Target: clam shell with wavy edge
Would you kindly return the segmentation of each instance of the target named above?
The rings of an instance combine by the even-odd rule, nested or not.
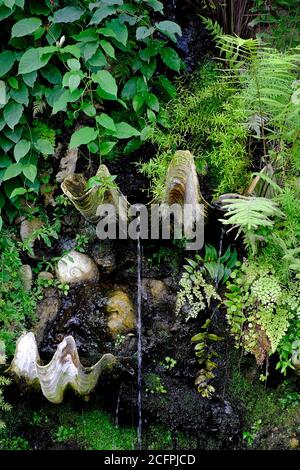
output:
[[[65,390],[69,388],[73,389],[76,393],[83,397],[88,396],[95,387],[99,379],[103,372],[112,368],[116,363],[116,357],[109,353],[104,354],[98,362],[91,367],[85,367],[81,364],[74,338],[70,336],[65,337],[58,347],[51,361],[45,365],[41,364],[40,358],[34,333],[30,332],[22,335],[17,342],[15,355],[8,372],[17,377],[25,380],[28,385],[35,387],[40,388],[44,396],[51,402],[55,404],[60,404],[63,400]]]

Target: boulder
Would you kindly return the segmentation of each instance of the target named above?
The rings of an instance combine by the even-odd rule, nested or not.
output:
[[[127,293],[120,289],[116,289],[109,294],[106,306],[106,312],[108,316],[108,327],[113,337],[120,335],[126,334],[131,331],[135,329],[136,323],[136,319],[134,306],[132,301],[130,297]]]
[[[32,286],[32,281],[33,277],[32,270],[30,265],[22,265],[21,268],[21,278],[23,286],[25,291],[30,291]]]
[[[116,268],[116,255],[114,249],[114,244],[109,240],[103,241],[98,243],[93,246],[91,254],[92,257],[98,266],[101,273],[106,274],[111,274]]]

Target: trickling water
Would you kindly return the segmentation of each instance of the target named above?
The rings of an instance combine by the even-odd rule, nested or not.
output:
[[[223,227],[222,226],[221,232],[219,244],[218,259],[218,264],[222,255],[223,247],[223,243],[225,231]],[[218,272],[215,279],[215,287],[217,290],[219,282],[218,279]]]
[[[225,231],[225,230],[222,226],[220,239],[219,246],[218,259],[220,259],[222,255],[223,247],[223,243]]]
[[[119,424],[119,415],[120,401],[122,389],[122,387],[121,385],[119,391],[118,395],[116,408],[115,417],[115,427],[118,428]]]
[[[141,277],[142,261],[141,244],[140,237],[138,237],[137,250],[137,282],[138,286],[137,301],[137,342],[138,364],[138,393],[137,400],[138,422],[137,432],[138,442],[138,448],[141,449],[142,447],[142,315],[141,308],[142,292]]]

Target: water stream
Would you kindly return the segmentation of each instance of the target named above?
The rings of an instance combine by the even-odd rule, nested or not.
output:
[[[137,284],[138,288],[137,297],[137,342],[138,364],[138,388],[137,401],[138,423],[137,429],[138,445],[139,451],[142,447],[142,314],[141,310],[142,290],[141,280],[142,260],[141,242],[140,237],[138,237],[137,248]]]
[[[222,226],[221,231],[219,243],[218,258],[218,264],[220,261],[220,259],[222,255],[223,247],[223,243],[225,231],[223,227]],[[217,290],[219,282],[218,279],[218,272],[215,279],[215,287]]]
[[[115,414],[115,427],[118,428],[119,424],[119,414],[120,402],[122,390],[122,386],[121,384],[119,391],[117,399],[117,402]]]

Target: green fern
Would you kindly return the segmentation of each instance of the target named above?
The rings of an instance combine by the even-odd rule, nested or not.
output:
[[[237,237],[242,233],[245,235],[246,243],[250,245],[254,254],[256,251],[256,245],[258,240],[264,240],[263,234],[259,229],[266,228],[270,228],[274,225],[274,221],[269,217],[283,217],[284,215],[273,200],[261,197],[254,197],[240,196],[239,198],[229,199],[223,199],[224,203],[223,208],[227,211],[225,215],[226,219],[219,219],[225,225],[234,225],[229,231],[235,228],[238,228]]]
[[[10,379],[0,376],[0,411],[3,412],[8,412],[12,409],[11,405],[6,402],[4,398],[3,391],[3,387],[8,386],[10,383]],[[1,418],[0,421],[0,430],[3,430],[6,426],[5,427],[5,423]]]
[[[240,86],[239,98],[244,102],[247,116],[246,124],[249,130],[253,129],[253,122],[256,133],[253,137],[261,139],[264,146],[264,157],[268,156],[270,150],[277,144],[279,151],[287,143],[292,145],[294,151],[299,148],[300,131],[299,133],[300,121],[299,105],[297,100],[299,85],[297,79],[299,74],[300,54],[300,48],[283,53],[269,47],[258,39],[244,39],[227,35],[218,35],[215,40],[221,53],[221,59],[226,65],[223,76],[228,87],[233,86]]]
[[[213,22],[213,20],[209,18],[204,17],[200,15],[202,21],[205,27],[211,34],[215,39],[217,39],[223,35],[224,35],[224,31],[223,29],[217,21]]]

